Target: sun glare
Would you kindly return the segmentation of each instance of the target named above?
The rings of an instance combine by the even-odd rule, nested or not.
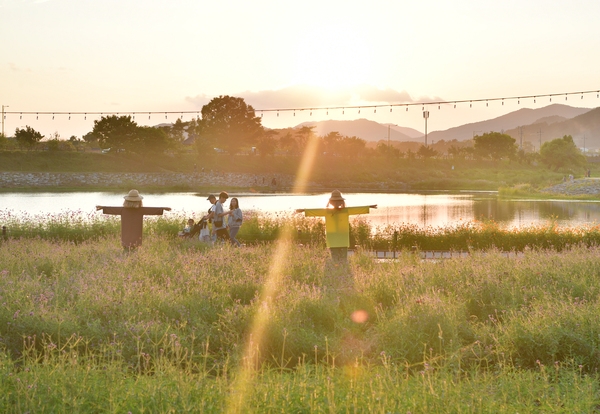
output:
[[[359,33],[349,30],[346,26],[332,25],[325,28],[316,28],[298,40],[295,62],[295,83],[331,89],[338,89],[354,87],[363,84],[376,82],[372,77],[370,49]]]
[[[260,345],[264,336],[265,330],[269,322],[271,304],[274,296],[280,284],[286,259],[289,255],[292,245],[292,226],[284,228],[277,241],[269,269],[264,289],[260,299],[261,306],[253,320],[250,337],[244,348],[244,362],[233,386],[235,393],[228,399],[227,413],[244,413],[247,400],[255,371],[258,365],[258,360],[260,353]],[[316,152],[318,148],[316,135],[311,135],[296,175],[293,191],[295,193],[304,191],[312,170]]]

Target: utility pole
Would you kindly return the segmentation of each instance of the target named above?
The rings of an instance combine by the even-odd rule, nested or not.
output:
[[[522,150],[523,149],[522,144],[522,138],[523,134],[522,131],[522,127],[519,127],[520,135],[520,150]]]
[[[429,116],[429,111],[423,111],[423,117],[425,120],[425,145],[427,148],[427,120]]]
[[[542,140],[541,139],[542,135],[542,131],[540,127],[538,134],[539,132],[539,140],[540,148],[539,146],[540,152],[541,153]]]
[[[4,136],[4,109],[10,107],[7,105],[2,105],[2,120],[1,125],[2,123],[2,129],[1,134],[2,132],[2,136]]]
[[[390,126],[388,123],[388,137],[387,135],[388,141],[388,152],[390,148]]]

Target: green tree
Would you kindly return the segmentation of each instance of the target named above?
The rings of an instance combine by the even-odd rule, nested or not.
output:
[[[515,156],[517,149],[516,140],[509,135],[497,132],[491,132],[473,137],[474,143],[474,151],[480,156],[484,158],[490,158],[493,160],[499,160],[506,157],[511,158]]]
[[[273,130],[268,130],[258,139],[256,143],[256,147],[260,156],[274,155],[278,142],[274,137],[278,133]]]
[[[40,132],[36,131],[29,126],[27,126],[23,129],[17,128],[15,132],[15,138],[19,145],[26,148],[30,149],[43,139],[44,137]]]
[[[202,119],[200,122],[201,128],[202,141],[209,144],[211,143],[216,147],[221,148],[231,154],[235,153],[241,148],[245,146],[249,146],[262,136],[263,129],[260,117],[255,117],[255,112],[252,106],[246,104],[242,98],[227,96],[220,96],[213,99],[202,108]]]
[[[289,132],[288,132],[279,138],[279,145],[280,149],[284,151],[289,155],[299,155],[299,147],[297,139]]]
[[[550,168],[553,168],[555,171],[562,167],[573,168],[577,168],[585,166],[587,162],[585,157],[576,146],[571,135],[566,135],[565,136],[543,143],[540,152],[541,161]]]
[[[302,154],[310,141],[318,138],[314,132],[315,126],[303,126],[296,132],[297,139],[298,149]]]
[[[163,129],[144,126],[146,127],[137,127],[135,142],[137,143],[136,148],[136,152],[154,152],[161,153],[171,147],[174,143]]]
[[[110,116],[104,116],[99,120],[94,120],[94,127],[91,134],[97,139],[100,147],[104,149],[111,148],[116,150],[122,148],[135,152],[138,143],[138,127],[136,122],[132,120],[131,116],[120,116],[112,115]],[[83,138],[87,141],[88,134]]]
[[[416,155],[420,158],[424,159],[428,159],[434,157],[438,155],[438,152],[435,150],[430,146],[421,145],[418,150]]]
[[[341,134],[336,131],[332,131],[322,138],[323,142],[323,151],[328,155],[340,155],[340,148],[341,142],[343,138]]]

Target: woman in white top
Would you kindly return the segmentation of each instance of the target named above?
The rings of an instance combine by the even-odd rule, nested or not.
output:
[[[228,214],[228,221],[229,233],[232,244],[233,244],[239,247],[241,246],[240,242],[236,238],[243,221],[243,215],[241,210],[239,207],[239,203],[238,199],[234,197],[230,200],[230,204],[229,206],[230,210],[227,214]]]

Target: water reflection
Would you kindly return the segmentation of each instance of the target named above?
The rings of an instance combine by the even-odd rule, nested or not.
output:
[[[600,223],[600,203],[595,201],[535,200],[499,200],[494,193],[425,194],[345,193],[345,198],[348,206],[378,204],[379,208],[374,210],[366,217],[374,226],[413,224],[422,227],[441,227],[459,224],[475,220],[492,220],[505,227],[521,227],[534,225],[554,220],[561,226],[573,226]],[[0,193],[0,212],[10,212],[29,216],[48,215],[70,211],[79,211],[85,214],[95,215],[95,205],[122,205],[123,194],[100,192],[82,192],[78,193]],[[241,208],[246,211],[254,210],[263,213],[274,213],[292,214],[297,208],[324,208],[331,193],[306,195],[290,194],[267,194],[237,193],[233,195],[239,198]],[[144,206],[173,207],[173,213],[194,217],[203,214],[209,206],[207,194],[187,193],[171,193],[167,194],[144,194]]]

